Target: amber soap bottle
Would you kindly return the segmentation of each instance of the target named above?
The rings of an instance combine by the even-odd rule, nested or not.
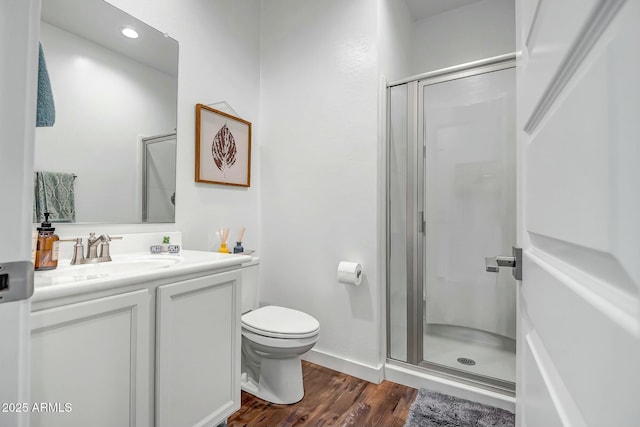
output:
[[[50,213],[44,213],[45,219],[41,226],[37,228],[38,233],[35,260],[35,270],[49,270],[57,268],[59,248],[59,237],[54,233],[55,229],[49,221]]]

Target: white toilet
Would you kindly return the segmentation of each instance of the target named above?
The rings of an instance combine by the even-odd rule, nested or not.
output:
[[[242,306],[241,331],[242,335],[241,388],[247,392],[269,402],[281,404],[290,404],[300,401],[304,394],[300,356],[310,350],[318,340],[319,330],[319,322],[308,314],[284,307],[272,306],[258,307],[258,282],[259,258],[253,257],[251,262],[243,264],[241,291]]]

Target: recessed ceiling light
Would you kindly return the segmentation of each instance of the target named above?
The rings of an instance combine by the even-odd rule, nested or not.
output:
[[[121,29],[122,34],[126,37],[133,39],[135,39],[139,37],[139,35],[137,31],[130,27],[125,27]]]

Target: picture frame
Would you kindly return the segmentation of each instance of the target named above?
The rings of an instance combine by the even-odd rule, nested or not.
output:
[[[195,182],[246,187],[250,187],[251,151],[251,133],[252,127],[250,122],[202,104],[196,104],[196,143],[195,166]]]

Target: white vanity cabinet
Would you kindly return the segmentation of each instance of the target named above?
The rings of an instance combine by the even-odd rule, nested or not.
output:
[[[31,314],[31,399],[29,410],[31,414],[31,427],[108,426],[149,426],[149,362],[152,354],[149,343],[150,319],[150,296],[148,288],[135,291],[37,311]]]
[[[192,279],[158,287],[156,322],[157,329],[156,356],[156,427],[195,426],[214,426],[240,408],[240,316],[239,289],[236,284],[241,277],[237,271]]]
[[[102,289],[96,292],[37,302],[32,305],[31,404],[49,405],[41,412],[31,410],[31,427],[68,427],[105,426],[170,427],[217,426],[240,407],[240,270],[227,268],[219,272],[211,270]]]

